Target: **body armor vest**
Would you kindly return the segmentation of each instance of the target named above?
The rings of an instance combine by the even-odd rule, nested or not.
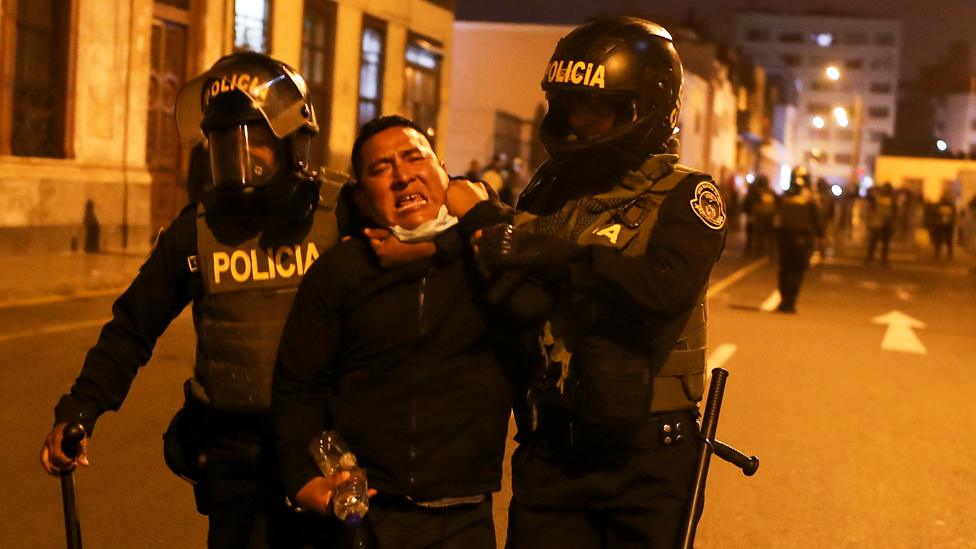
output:
[[[706,320],[705,291],[703,287],[698,303],[686,313],[675,319],[652,318],[636,306],[622,309],[588,295],[560,295],[557,307],[544,324],[539,337],[540,350],[545,362],[541,376],[529,394],[533,409],[533,428],[537,427],[539,407],[555,406],[594,423],[628,423],[658,412],[694,408],[703,395],[705,366]],[[644,255],[656,222],[660,207],[669,192],[686,177],[707,180],[708,176],[683,166],[653,156],[639,171],[628,173],[621,184],[608,192],[571,201],[554,214],[539,217],[521,212],[515,219],[520,229],[552,235],[583,245],[609,246],[628,256]],[[655,159],[658,164],[657,169],[645,170]]]
[[[784,194],[780,200],[779,223],[778,225],[781,229],[798,232],[813,232],[815,229],[815,222],[811,206],[812,198],[811,194],[807,189],[803,189],[798,192]]]
[[[197,264],[203,281],[204,295],[193,307],[193,316],[198,342],[192,395],[217,411],[235,413],[263,413],[270,407],[272,373],[281,333],[301,279],[319,255],[336,243],[338,237],[335,209],[340,184],[330,181],[323,181],[319,203],[305,232],[290,238],[280,238],[270,235],[268,228],[242,242],[231,244],[220,242],[208,226],[202,205],[198,207],[197,227],[198,259]]]

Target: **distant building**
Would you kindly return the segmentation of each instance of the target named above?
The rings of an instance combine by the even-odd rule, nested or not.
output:
[[[360,124],[377,115],[399,112],[415,118],[442,144],[447,123],[445,105],[450,95],[449,74],[454,0],[7,0],[0,7],[0,135],[0,252],[65,251],[78,236],[87,199],[91,199],[102,228],[102,247],[145,249],[160,227],[165,226],[187,202],[185,175],[188,153],[178,141],[173,115],[175,97],[181,85],[233,50],[248,49],[268,53],[296,67],[306,78],[322,132],[312,145],[315,163],[347,170],[349,153]]]
[[[788,66],[802,83],[797,106],[798,121],[794,157],[807,160],[816,175],[840,183],[847,181],[855,171],[861,175],[870,174],[882,140],[894,131],[901,36],[901,22],[892,19],[829,15],[793,15],[758,12],[743,12],[736,15],[736,43],[743,52],[771,72],[778,66]],[[828,77],[826,67],[834,67],[838,72]],[[835,110],[838,106],[843,109],[840,117]]]
[[[976,195],[976,161],[962,158],[945,158],[910,156],[883,155],[878,157],[876,166],[875,181],[881,183],[889,182],[896,188],[907,188],[921,195],[928,202],[938,201],[943,194],[947,192],[957,200],[959,204],[965,204]]]
[[[945,142],[948,152],[952,153],[973,155],[976,151],[976,93],[970,92],[960,92],[935,97],[934,118],[934,126],[931,136],[926,136],[933,140],[941,140]]]
[[[496,154],[505,153],[511,158],[522,156],[534,170],[546,157],[538,141],[538,130],[546,105],[541,83],[547,63],[558,40],[570,32],[575,26],[476,22],[458,21],[454,25],[450,100],[448,106],[450,113],[445,158],[450,171],[461,173],[473,159],[483,165]],[[717,179],[723,170],[732,173],[736,170],[737,114],[736,92],[731,81],[728,66],[716,57],[716,44],[703,41],[687,41],[676,37],[676,45],[684,67],[684,86],[680,119],[681,162],[712,173]]]

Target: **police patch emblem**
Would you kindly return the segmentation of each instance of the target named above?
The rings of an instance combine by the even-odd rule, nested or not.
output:
[[[720,230],[725,227],[726,221],[726,215],[725,208],[717,188],[711,181],[703,181],[696,186],[694,198],[690,202],[693,211],[698,218],[708,227],[715,230]]]

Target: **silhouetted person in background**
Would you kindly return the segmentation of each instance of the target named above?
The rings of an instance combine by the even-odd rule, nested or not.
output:
[[[940,259],[942,247],[947,246],[947,259],[951,260],[953,256],[953,242],[956,219],[956,210],[954,201],[950,193],[946,192],[942,196],[940,200],[931,206],[931,211],[929,229],[934,248],[934,256],[936,260]]]
[[[744,208],[747,218],[747,231],[746,254],[756,256],[764,256],[773,252],[775,245],[774,218],[777,206],[777,198],[770,185],[768,177],[761,173],[749,188],[744,199]]]
[[[777,234],[779,246],[779,289],[781,296],[781,302],[777,310],[781,312],[796,313],[795,303],[802,283],[805,270],[809,267],[811,254],[817,239],[824,237],[818,209],[810,188],[807,169],[798,166],[793,172],[789,188],[780,199],[777,215]]]
[[[94,209],[94,204],[92,200],[88,199],[85,205],[85,210],[83,219],[84,237],[84,252],[89,253],[97,253],[99,250],[100,236],[100,227]]]
[[[881,242],[881,264],[887,267],[889,246],[893,231],[896,214],[895,205],[895,197],[891,183],[886,183],[879,187],[870,189],[867,197],[869,240],[868,251],[865,263],[873,262],[877,244]]]

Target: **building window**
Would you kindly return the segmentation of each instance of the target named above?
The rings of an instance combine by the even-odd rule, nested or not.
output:
[[[1,152],[24,156],[63,158],[67,156],[67,110],[68,60],[71,9],[54,0],[17,0],[15,15],[15,49],[6,53],[4,80],[12,83],[10,96],[4,98],[3,104],[10,114],[3,126],[4,138],[10,138]]]
[[[837,128],[834,132],[834,138],[843,141],[849,141],[853,139],[853,131],[849,128]]]
[[[852,161],[852,155],[849,153],[834,153],[834,162],[837,164],[845,164],[849,165]]]
[[[853,69],[855,70],[863,68],[864,63],[863,60],[858,58],[859,59],[850,59],[844,62],[847,69]]]
[[[855,46],[865,45],[867,42],[867,36],[863,33],[852,32],[844,35],[842,42],[844,45]]]
[[[779,41],[785,43],[802,43],[804,39],[802,34],[798,32],[784,32],[779,35]]]
[[[404,114],[426,129],[429,138],[435,137],[440,100],[440,72],[443,55],[439,43],[411,34],[408,38],[405,56],[405,76],[403,106]]]
[[[885,55],[883,56],[879,56],[872,59],[870,64],[870,68],[876,70],[885,69],[889,69],[893,68],[894,64],[893,56],[889,55]]]
[[[311,141],[311,161],[314,169],[327,162],[326,153],[330,128],[329,123],[331,112],[331,91],[334,62],[335,20],[335,4],[330,2],[304,2],[301,60],[301,71],[306,80],[312,104],[321,131]]]
[[[745,40],[755,42],[766,42],[770,40],[770,32],[766,29],[748,29],[745,33]]]
[[[380,115],[382,108],[383,74],[384,65],[386,30],[386,24],[379,20],[366,17],[363,22],[359,81],[358,127],[362,127],[367,122]]]
[[[872,131],[869,135],[869,139],[873,142],[878,143],[882,142],[886,136],[886,132]]]
[[[802,57],[797,54],[784,53],[780,55],[780,59],[786,64],[790,66],[799,66],[802,62]]]
[[[972,119],[974,120],[971,120],[970,128],[972,131],[976,131],[976,119]],[[942,129],[942,124],[939,124],[937,129],[941,131]]]
[[[509,113],[501,111],[496,111],[493,145],[493,151],[495,156],[502,154],[506,155],[508,160],[512,160],[517,157],[521,157],[521,134],[522,120],[518,117]]]
[[[892,85],[887,82],[872,82],[869,88],[871,93],[880,94],[892,94]]]
[[[895,46],[895,38],[894,34],[890,33],[882,33],[875,36],[875,44],[879,46]]]
[[[812,102],[807,104],[806,109],[809,114],[814,115],[826,115],[830,113],[831,109],[829,105],[822,103],[818,103]]]
[[[235,0],[235,7],[234,46],[236,50],[249,50],[262,53],[268,53],[270,40],[270,0]]]
[[[868,109],[868,114],[870,118],[877,119],[881,119],[888,118],[890,113],[890,108],[883,106],[873,106]]]

